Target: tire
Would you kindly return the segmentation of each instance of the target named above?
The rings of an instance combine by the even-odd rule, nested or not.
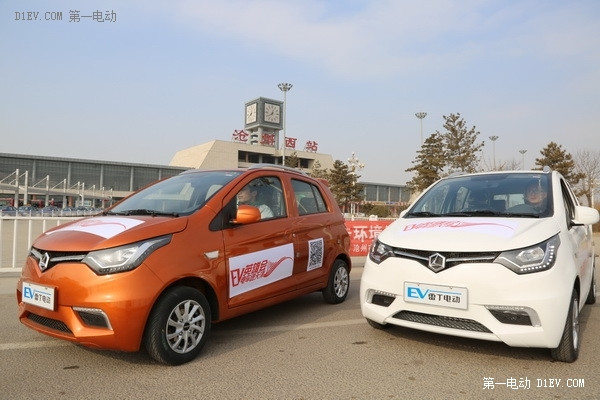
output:
[[[329,277],[327,287],[322,291],[325,302],[332,304],[337,304],[343,302],[348,295],[350,282],[347,262],[337,259],[332,266]]]
[[[588,295],[586,299],[585,304],[595,304],[596,302],[596,285],[595,268],[593,268],[592,273],[592,278]]]
[[[169,289],[160,296],[149,317],[144,337],[144,345],[149,355],[158,362],[171,365],[179,365],[190,361],[197,357],[210,334],[211,324],[211,313],[209,303],[201,292],[193,288],[180,286]]]
[[[382,324],[374,321],[370,319],[366,318],[366,320],[370,326],[376,329],[380,330],[384,330],[389,328],[389,325],[387,324]]]
[[[573,290],[569,306],[569,311],[567,316],[563,333],[558,347],[551,350],[551,355],[554,360],[566,362],[573,362],[578,358],[580,342],[579,309],[578,294],[576,290]]]

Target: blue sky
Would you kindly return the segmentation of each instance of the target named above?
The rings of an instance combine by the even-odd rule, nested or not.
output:
[[[287,136],[298,138],[298,150],[309,140],[317,141],[320,151],[345,162],[353,152],[364,165],[361,181],[403,184],[413,176],[404,171],[411,166],[421,145],[420,124],[414,113],[428,112],[423,122],[423,137],[443,129],[443,114],[460,113],[469,127],[475,126],[485,144],[481,165],[491,167],[494,150],[488,136],[498,136],[495,146],[496,163],[522,163],[521,149],[525,149],[525,167],[531,167],[543,148],[552,140],[574,155],[581,150],[600,151],[600,1],[504,1],[468,0],[454,1],[346,0],[229,0],[117,1],[103,0],[39,1],[3,0],[0,4],[0,152],[168,165],[176,151],[215,139],[230,140],[234,130],[243,128],[244,102],[259,97],[284,99],[276,84],[286,81],[294,85],[287,95]],[[90,16],[94,11],[113,11],[117,21],[102,23],[82,18],[80,22],[68,22],[71,9]],[[62,12],[63,21],[45,21],[46,12]],[[36,21],[23,20],[27,11],[39,13]]]

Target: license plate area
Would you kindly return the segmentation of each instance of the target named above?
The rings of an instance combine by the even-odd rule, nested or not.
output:
[[[33,305],[49,310],[54,311],[55,309],[55,298],[56,290],[54,287],[35,284],[23,281],[22,286],[22,302]]]
[[[467,288],[425,284],[421,283],[404,282],[404,300],[408,302],[424,304],[452,308],[462,309],[466,310],[468,306],[468,292]]]

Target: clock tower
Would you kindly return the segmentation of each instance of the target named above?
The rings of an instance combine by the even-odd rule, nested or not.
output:
[[[244,124],[244,128],[250,135],[250,144],[262,144],[273,145],[275,148],[279,142],[279,132],[283,126],[283,101],[260,97],[245,103]],[[270,140],[264,141],[263,135],[273,135],[274,141]]]

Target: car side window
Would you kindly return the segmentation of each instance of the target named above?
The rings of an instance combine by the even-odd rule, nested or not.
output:
[[[283,217],[287,215],[287,211],[285,207],[285,200],[280,179],[274,176],[266,176],[254,179],[243,187],[236,195],[237,205],[246,204],[257,207],[261,212],[261,220]]]
[[[295,179],[292,179],[292,185],[298,209],[299,215],[306,215],[326,212],[327,208],[323,197],[320,191],[316,185],[303,181]]]
[[[571,190],[567,185],[565,181],[561,180],[561,188],[564,206],[565,206],[565,212],[567,220],[567,226],[571,226],[571,221],[575,218],[575,208],[574,197]]]
[[[216,217],[210,222],[209,227],[210,231],[215,231],[232,228],[237,225],[232,223],[236,216],[237,208],[239,204],[248,204],[257,207],[261,212],[261,221],[287,217],[287,211],[285,203],[285,196],[283,192],[281,182],[279,178],[274,176],[267,176],[254,179],[237,192],[235,196],[228,200]]]

